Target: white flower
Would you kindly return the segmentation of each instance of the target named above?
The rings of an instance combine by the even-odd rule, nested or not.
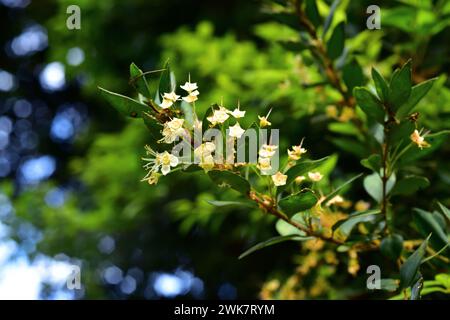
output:
[[[271,176],[272,180],[273,181],[275,186],[281,186],[286,184],[287,179],[287,175],[285,175],[278,171],[276,174]]]
[[[214,168],[214,159],[211,152],[215,151],[215,144],[211,142],[206,142],[195,148],[194,153],[196,160],[199,161],[199,166],[203,168],[206,172]]]
[[[418,130],[415,130],[411,135],[410,137],[413,142],[414,143],[421,149],[431,146],[430,145],[429,143],[425,141],[425,135],[423,136],[421,136]]]
[[[177,95],[176,94],[174,91],[169,93],[164,93],[162,103],[160,104],[161,108],[166,109],[172,106],[174,102],[176,102],[180,97],[181,96]]]
[[[306,179],[306,177],[302,175],[303,176],[297,176],[295,179],[295,183],[299,185]]]
[[[259,156],[265,158],[269,158],[273,156],[276,152],[276,150],[278,147],[279,146],[273,145],[263,144],[259,152]]]
[[[344,202],[345,201],[343,197],[339,195],[337,195],[335,196],[329,200],[326,204],[326,206],[330,206],[334,204],[340,204]]]
[[[246,131],[240,127],[239,123],[237,123],[233,126],[230,126],[229,129],[229,136],[231,137],[240,138],[243,134]]]
[[[162,141],[166,143],[171,143],[175,141],[177,137],[181,136],[183,135],[185,131],[183,127],[184,119],[174,118],[172,120],[165,123],[162,132],[163,138],[159,141]]]
[[[166,151],[162,153],[158,153],[154,151],[151,147],[145,146],[146,151],[147,155],[152,156],[147,158],[142,158],[143,160],[148,162],[144,165],[144,169],[148,170],[147,175],[141,181],[148,181],[148,183],[153,184],[157,182],[159,177],[158,171],[161,167],[161,173],[166,176],[170,172],[171,168],[177,166],[180,160],[175,156],[171,154]]]
[[[308,172],[308,176],[312,181],[316,182],[320,181],[323,177],[323,175],[319,172]]]
[[[197,90],[194,91],[189,93],[190,94],[186,96],[182,98],[182,99],[188,103],[190,103],[194,102],[198,100],[199,91]]]
[[[272,169],[271,163],[271,159],[269,158],[258,157],[258,164],[257,166],[260,170],[263,175],[267,175]]]
[[[197,83],[185,82],[185,84],[184,85],[180,85],[181,88],[189,93],[189,94],[194,91],[198,89]]]
[[[165,151],[165,152],[161,154],[161,153],[157,155],[156,160],[156,164],[160,165],[161,167],[161,172],[163,175],[167,175],[170,171],[172,166],[173,167],[174,167],[178,165],[179,161],[177,157]]]
[[[207,120],[213,124],[211,125],[215,125],[219,123],[224,123],[229,117],[228,112],[230,111],[225,108],[221,106],[220,106],[218,110],[214,110],[212,116],[207,117]]]
[[[238,106],[237,108],[232,111],[229,111],[229,115],[230,113],[234,118],[239,119],[237,118],[241,118],[245,116],[245,112],[247,111],[241,111]]]
[[[271,122],[268,121],[267,117],[263,116],[259,116],[258,114],[258,118],[260,121],[260,127],[263,128],[269,126],[271,126]]]
[[[307,151],[306,149],[301,147],[301,143],[299,146],[292,146],[292,150],[288,150],[288,156],[289,160],[291,160],[296,161],[300,159],[302,154],[306,153]]]

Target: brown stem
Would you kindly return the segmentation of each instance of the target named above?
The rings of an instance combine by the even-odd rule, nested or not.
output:
[[[269,198],[264,199],[257,195],[256,191],[250,191],[248,195],[249,198],[257,203],[259,207],[268,213],[277,217],[293,226],[299,230],[305,232],[309,236],[315,237],[335,244],[343,244],[344,242],[340,240],[336,239],[332,237],[328,237],[316,232],[311,229],[306,227],[299,223],[290,219],[283,213],[277,210],[275,203]]]

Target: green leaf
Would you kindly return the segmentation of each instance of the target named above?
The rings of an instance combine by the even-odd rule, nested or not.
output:
[[[143,96],[147,98],[151,95],[146,78],[141,69],[140,69],[133,63],[131,63],[130,68],[130,83],[137,91],[139,93]]]
[[[310,190],[302,190],[302,191],[284,198],[279,201],[278,204],[285,214],[286,213],[289,217],[299,212],[304,211],[311,208],[316,204],[318,200],[316,195]]]
[[[352,123],[350,122],[333,122],[328,125],[328,129],[332,132],[339,133],[345,135],[358,136],[360,133],[359,129]]]
[[[349,236],[355,225],[362,222],[366,222],[372,220],[374,215],[380,214],[380,210],[376,209],[377,210],[369,210],[361,212],[356,212],[351,214],[348,218],[337,221],[332,227],[333,233],[338,233],[345,237]]]
[[[371,197],[379,203],[382,201],[383,195],[382,179],[378,173],[373,173],[365,178],[363,184],[366,191]],[[390,191],[391,191],[395,184],[396,180],[395,174],[393,172],[389,178],[386,184],[386,195],[388,195]]]
[[[248,181],[241,176],[237,174],[227,171],[214,170],[208,172],[208,176],[219,186],[228,186],[246,195],[250,190],[250,185]]]
[[[306,236],[305,232],[304,232],[293,226],[287,222],[283,220],[279,219],[276,224],[276,228],[277,232],[282,236],[293,235],[303,236]]]
[[[413,162],[431,153],[440,147],[443,142],[447,139],[447,135],[450,134],[450,130],[446,130],[435,133],[426,135],[425,139],[430,145],[430,147],[421,149],[414,145],[405,152],[399,160],[398,163],[400,165],[409,165]]]
[[[298,53],[304,50],[311,48],[311,47],[309,44],[296,41],[279,41],[278,43],[285,49],[293,52]]]
[[[362,69],[356,60],[357,59],[351,59],[342,69],[344,83],[345,83],[347,87],[349,92],[352,92],[354,87],[358,86],[362,86],[364,83],[364,75]]]
[[[143,104],[138,101],[123,95],[116,93],[110,91],[100,87],[98,87],[101,91],[102,95],[106,98],[111,105],[122,114],[129,117],[136,118],[142,117],[142,113],[150,110],[147,105]]]
[[[330,38],[327,43],[327,53],[330,59],[333,60],[337,59],[342,53],[344,49],[345,43],[345,22],[340,22],[334,29],[332,34]]]
[[[384,123],[385,111],[382,104],[375,95],[373,95],[370,91],[365,88],[361,87],[355,87],[353,91],[354,96],[358,104],[363,111],[365,113],[371,118],[382,124]]]
[[[167,61],[164,66],[164,70],[161,74],[161,75],[157,92],[155,98],[155,102],[158,104],[162,103],[161,102],[161,96],[165,93],[169,93],[175,90],[176,85],[175,84],[174,77],[171,71],[170,66],[168,61]]]
[[[392,234],[394,235],[390,235],[383,239],[381,243],[380,248],[381,253],[387,257],[391,258],[394,261],[396,261],[400,255],[403,249],[403,240],[402,236],[397,234]]]
[[[389,143],[394,146],[400,143],[409,143],[410,141],[410,136],[413,132],[415,129],[415,125],[413,122],[409,121],[404,121],[398,125],[394,125],[389,131],[389,137],[388,135]]]
[[[430,181],[425,177],[411,175],[404,178],[396,182],[395,187],[394,187],[391,194],[394,195],[411,195],[415,193],[419,190],[428,187],[430,183]]]
[[[420,233],[424,236],[431,233],[430,242],[431,247],[435,250],[439,250],[447,244],[450,243],[445,232],[439,224],[435,219],[431,213],[418,208],[414,208],[414,222],[418,229]]]
[[[361,160],[361,164],[365,167],[372,170],[377,173],[380,171],[381,167],[381,156],[378,154],[373,154],[368,157],[368,158]]]
[[[241,259],[259,250],[272,245],[283,242],[291,240],[296,241],[303,241],[311,239],[310,237],[303,237],[296,235],[288,235],[286,236],[277,236],[269,239],[265,241],[259,243],[253,246],[240,255],[238,259]]]
[[[432,87],[437,78],[433,78],[416,85],[411,89],[411,93],[406,103],[401,106],[397,112],[397,117],[402,118],[406,116],[412,112],[416,106],[420,101],[428,92]]]
[[[388,99],[391,110],[395,112],[407,101],[410,96],[412,83],[411,82],[411,60],[409,60],[400,70],[394,73],[390,82],[389,89],[389,99]]]
[[[372,68],[372,78],[373,78],[378,96],[382,102],[386,102],[388,99],[389,93],[389,89],[388,85],[385,80],[378,71],[374,68]]]
[[[316,28],[321,25],[322,21],[322,19],[320,15],[317,7],[316,0],[306,0],[305,7],[305,12],[307,16],[311,22]]]
[[[443,205],[443,204],[438,201],[439,202],[437,202],[442,212],[447,219],[449,222],[450,220],[450,209],[449,209]]]
[[[208,203],[214,206],[219,207],[233,206],[242,207],[255,207],[255,204],[252,202],[234,201],[225,201],[211,200],[207,200]]]
[[[335,196],[339,194],[346,186],[350,184],[354,181],[359,178],[364,174],[361,173],[357,175],[348,180],[337,188],[327,196],[326,197],[322,202],[322,203],[326,203]]]
[[[162,144],[157,143],[157,141],[161,139],[161,131],[163,127],[152,115],[146,112],[143,112],[142,115],[143,121],[147,128],[149,132],[151,139],[149,139],[149,142],[152,148],[157,150],[161,150],[163,148]]]
[[[426,252],[426,250],[430,236],[428,236],[422,243],[414,253],[410,255],[403,265],[401,266],[400,271],[400,288],[406,288],[411,286],[416,278],[417,277],[422,260]]]
[[[330,157],[326,157],[316,160],[305,160],[290,168],[286,173],[287,177],[288,175],[286,186],[290,184],[297,176],[301,176],[304,175],[313,170],[319,166],[326,161]]]
[[[325,38],[327,32],[328,32],[330,25],[331,27],[332,22],[335,12],[338,7],[340,3],[340,0],[334,0],[330,8],[329,14],[328,15],[325,20],[323,29],[322,38]]]

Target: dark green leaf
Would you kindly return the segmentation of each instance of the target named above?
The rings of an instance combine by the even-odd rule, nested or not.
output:
[[[285,236],[279,236],[271,238],[265,241],[259,243],[253,246],[247,250],[239,256],[239,260],[259,250],[272,245],[286,241],[292,240],[295,241],[304,241],[310,239],[310,237],[303,237],[296,235],[289,235]]]
[[[378,154],[372,154],[372,155],[365,159],[361,160],[361,164],[365,167],[372,170],[377,173],[380,171],[381,167],[381,156]]]
[[[146,78],[141,69],[140,69],[133,63],[131,63],[130,68],[130,82],[132,86],[136,89],[138,93],[147,98],[149,98],[151,95]]]
[[[412,112],[417,104],[419,103],[422,98],[426,95],[433,85],[437,78],[433,78],[416,85],[411,89],[411,93],[406,103],[401,106],[397,112],[398,117],[401,118],[406,116]]]
[[[362,86],[364,83],[364,75],[362,69],[356,60],[357,59],[352,59],[351,61],[344,65],[342,69],[343,75],[343,80],[347,87],[349,92],[352,92],[354,87],[358,86]]]
[[[409,143],[410,141],[410,136],[413,132],[415,129],[415,125],[413,122],[409,121],[405,121],[397,125],[395,125],[390,129],[389,134],[389,140],[390,144],[395,146],[400,143]]]
[[[423,236],[431,233],[430,243],[431,247],[435,250],[439,250],[443,247],[449,243],[449,241],[445,232],[439,224],[434,218],[431,213],[417,208],[414,208],[414,221],[416,226],[419,231]]]
[[[237,174],[227,171],[214,170],[209,172],[208,171],[208,175],[218,186],[228,186],[246,195],[250,190],[250,185],[248,181],[241,176]]]
[[[365,113],[371,118],[375,119],[378,122],[382,124],[384,123],[385,111],[381,102],[370,91],[365,88],[361,87],[354,87],[353,93],[358,104],[363,111]]]
[[[337,188],[327,196],[326,197],[322,202],[325,203],[332,199],[332,198],[340,193],[343,189],[354,181],[362,176],[363,175],[362,173],[355,176],[348,180]]]
[[[206,119],[211,116],[213,113],[215,111],[213,110],[218,108],[218,105],[216,104],[212,104],[210,108],[207,109],[204,115],[202,122],[202,132],[205,133],[209,128],[211,123]]]
[[[303,28],[299,21],[298,17],[295,14],[291,13],[283,12],[279,12],[277,13],[273,13],[270,15],[274,20],[279,22],[290,27],[290,28],[301,31]]]
[[[397,234],[392,234],[394,235],[390,235],[383,239],[381,243],[380,248],[381,253],[387,257],[388,257],[394,261],[396,261],[400,255],[403,249],[403,237]]]
[[[163,127],[159,123],[153,116],[146,112],[142,112],[142,116],[144,123],[149,131],[150,137],[152,139],[149,139],[152,148],[159,150],[163,147],[162,145],[157,143],[157,141],[161,139],[161,131]]]
[[[98,87],[105,98],[110,102],[112,106],[122,114],[126,116],[134,118],[138,118],[142,116],[142,113],[150,110],[149,107],[143,104],[138,101],[123,95],[116,93],[110,91],[100,87]]]
[[[171,72],[170,66],[168,61],[167,61],[164,66],[164,70],[161,75],[157,92],[155,98],[156,104],[160,104],[161,100],[161,96],[165,93],[169,93],[175,90],[175,85],[173,76]]]
[[[344,22],[340,22],[335,28],[330,38],[327,43],[327,53],[330,59],[333,60],[337,59],[342,53],[344,49],[345,43],[345,24]]]
[[[289,217],[299,212],[304,211],[311,208],[316,204],[318,200],[316,195],[310,190],[304,190],[294,194],[286,197],[282,199],[278,202],[279,205],[285,214],[286,213]]]
[[[415,193],[419,190],[428,187],[430,183],[428,179],[425,177],[416,176],[412,175],[413,176],[408,176],[403,178],[396,183],[394,188],[393,189],[391,194],[394,195],[411,195]]]
[[[317,28],[322,23],[322,19],[320,15],[317,7],[316,0],[306,0],[305,9],[306,14],[309,19],[313,25]]]
[[[412,83],[411,82],[411,61],[408,61],[399,71],[394,73],[391,80],[389,87],[389,99],[388,99],[391,110],[395,112],[407,101],[410,96]]]
[[[421,263],[423,258],[425,254],[428,243],[429,235],[422,243],[414,253],[410,255],[403,265],[401,266],[400,271],[400,287],[405,288],[410,287],[414,282],[418,274]]]
[[[372,68],[372,77],[374,81],[376,90],[379,97],[381,101],[386,102],[388,99],[389,93],[389,89],[388,85],[385,80],[378,71],[374,68]]]
[[[449,209],[442,204],[443,203],[438,202],[438,204],[442,212],[447,219],[449,222],[450,220],[450,209]]]

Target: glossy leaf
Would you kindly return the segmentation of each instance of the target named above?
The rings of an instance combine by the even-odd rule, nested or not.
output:
[[[317,7],[316,0],[306,0],[305,7],[305,12],[307,16],[311,22],[316,28],[321,25],[322,21],[322,19],[320,15]]]
[[[389,105],[392,111],[396,111],[404,104],[405,104],[410,96],[412,83],[411,82],[411,61],[408,61],[401,69],[393,74],[389,87]]]
[[[345,24],[346,23],[342,22],[335,27],[331,36],[327,43],[327,53],[330,59],[334,60],[338,58],[342,53],[344,49],[345,43]]]
[[[369,117],[375,120],[380,123],[384,123],[385,111],[382,104],[380,100],[367,89],[362,87],[354,87],[353,93],[358,104],[363,111]]]
[[[400,269],[400,287],[405,288],[410,287],[414,282],[418,274],[421,263],[424,256],[425,255],[429,237],[423,241],[421,245],[414,251],[402,265]]]
[[[343,77],[344,83],[345,83],[347,87],[349,92],[352,92],[354,87],[358,86],[362,86],[364,83],[364,75],[361,67],[356,60],[357,59],[351,59],[342,69]]]
[[[290,216],[294,215],[294,214],[311,208],[317,203],[318,199],[316,195],[310,190],[304,190],[294,194],[286,197],[280,200],[278,203],[283,212]]]
[[[337,221],[332,227],[333,233],[338,233],[344,237],[348,237],[356,224],[372,220],[374,216],[379,214],[381,210],[368,210],[361,212],[356,212],[350,215],[348,218]]]
[[[133,63],[131,63],[130,68],[130,83],[137,91],[139,93],[143,96],[147,98],[151,95],[146,78],[141,69],[140,69]]]
[[[287,222],[283,220],[279,219],[276,224],[275,226],[278,233],[282,236],[293,235],[306,236],[306,233],[293,226]]]
[[[403,249],[403,237],[397,234],[392,234],[394,235],[390,235],[383,239],[380,245],[380,249],[381,253],[387,257],[388,257],[394,261],[396,261],[400,255]]]
[[[437,78],[433,78],[416,85],[411,89],[411,93],[408,99],[405,104],[399,108],[397,114],[399,118],[404,117],[413,112],[416,106],[420,101],[428,92],[432,87]]]
[[[394,187],[391,194],[394,195],[411,195],[417,192],[418,190],[423,189],[429,186],[430,185],[430,181],[425,177],[415,176],[407,176],[396,182],[395,187]]]
[[[374,68],[372,68],[372,72],[371,72],[373,80],[374,80],[375,86],[378,96],[382,102],[384,102],[388,100],[389,92],[389,88],[387,83],[380,73]]]
[[[415,208],[414,211],[414,221],[419,231],[422,235],[426,235],[432,233],[429,241],[431,246],[435,250],[439,250],[449,243],[449,241],[445,232],[430,212],[425,211],[421,209]]]
[[[98,87],[103,95],[112,106],[122,114],[128,117],[134,118],[138,118],[142,117],[142,113],[150,111],[150,109],[147,105],[143,104],[138,101],[123,95],[116,93],[110,91],[100,87]]]
[[[361,160],[361,164],[365,167],[372,170],[377,173],[380,171],[381,167],[381,156],[378,154],[372,154],[372,155],[365,159]]]

